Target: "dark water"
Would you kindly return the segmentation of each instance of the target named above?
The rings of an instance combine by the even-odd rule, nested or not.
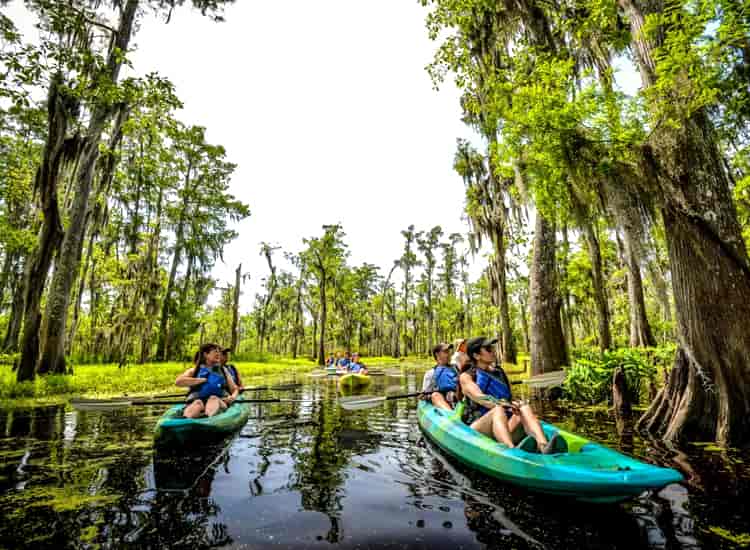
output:
[[[367,411],[346,412],[335,405],[336,384],[325,379],[299,378],[305,385],[296,392],[278,392],[278,396],[320,398],[319,402],[254,406],[251,419],[240,434],[221,445],[195,451],[154,451],[152,430],[162,408],[143,407],[107,412],[78,412],[61,406],[0,410],[0,548],[63,548],[201,548],[221,546],[243,548],[503,548],[737,548],[750,546],[750,513],[746,504],[750,489],[750,461],[739,452],[692,445],[680,453],[643,440],[622,426],[620,432],[605,410],[573,412],[548,404],[536,403],[548,420],[651,461],[680,468],[689,481],[620,505],[586,505],[552,497],[540,496],[487,479],[446,458],[422,438],[417,423],[414,399],[393,400]],[[368,393],[413,391],[422,373],[408,372],[402,377],[376,379]]]

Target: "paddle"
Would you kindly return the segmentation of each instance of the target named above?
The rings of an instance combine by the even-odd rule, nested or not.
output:
[[[185,401],[150,400],[124,399],[120,398],[114,399],[74,399],[70,400],[71,405],[78,410],[107,410],[140,405],[146,406],[173,405],[184,405]],[[265,399],[238,399],[234,403],[288,403],[307,402],[316,401],[313,399],[294,399],[269,398]]]
[[[428,392],[417,392],[413,393],[387,396],[377,396],[365,395],[342,397],[338,400],[339,405],[346,410],[362,410],[372,408],[388,400],[407,398],[421,396]],[[510,403],[506,401],[498,401],[501,405],[511,407]],[[522,383],[521,381],[514,381],[510,384],[515,385]]]
[[[283,391],[295,389],[301,387],[302,383],[290,383],[286,384],[281,384],[274,386],[266,386],[246,387],[240,388],[240,393],[255,391],[269,390],[276,391]],[[175,398],[184,397],[187,395],[185,391],[181,393],[152,395],[148,399]],[[129,399],[128,395],[123,397]]]
[[[424,392],[415,392],[415,393],[387,396],[370,396],[366,395],[342,397],[338,400],[339,405],[346,410],[361,410],[374,407],[388,400],[400,399],[424,395]]]

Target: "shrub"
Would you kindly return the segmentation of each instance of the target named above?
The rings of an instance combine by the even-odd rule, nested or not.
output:
[[[640,402],[650,381],[654,380],[659,368],[670,368],[676,347],[671,345],[659,348],[621,348],[604,352],[590,347],[578,348],[571,353],[572,364],[567,373],[564,389],[571,400],[593,404],[599,403],[611,398],[611,384],[614,371],[618,366],[623,369],[627,381],[630,400],[634,403]]]

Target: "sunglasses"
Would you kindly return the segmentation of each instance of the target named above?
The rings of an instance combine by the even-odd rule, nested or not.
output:
[[[489,352],[494,353],[495,351],[495,346],[482,346],[482,350],[483,349]]]

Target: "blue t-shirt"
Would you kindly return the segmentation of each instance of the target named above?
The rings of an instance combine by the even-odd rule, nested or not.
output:
[[[344,358],[340,358],[338,362],[338,366],[343,367],[348,367],[350,364],[350,359]]]

